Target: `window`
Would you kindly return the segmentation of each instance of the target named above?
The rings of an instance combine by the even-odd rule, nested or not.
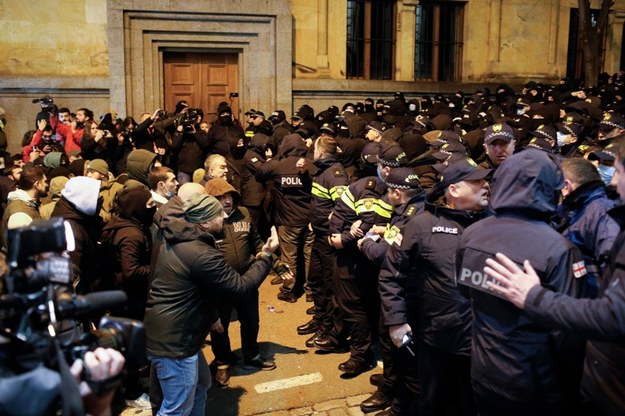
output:
[[[347,0],[347,77],[352,79],[393,80],[394,34],[395,0]]]
[[[579,41],[580,31],[580,24],[579,9],[573,7],[570,11],[570,17],[568,43],[566,77],[574,79],[584,79],[584,71],[582,47]],[[592,9],[590,10],[592,21],[592,25],[595,26],[599,15],[599,9]]]
[[[429,2],[423,1],[416,7],[415,40],[415,79],[426,79],[436,81],[460,81],[461,75],[463,23],[464,19],[464,4],[456,2]]]

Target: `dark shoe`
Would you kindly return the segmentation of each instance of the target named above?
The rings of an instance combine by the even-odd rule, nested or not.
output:
[[[313,319],[305,324],[301,325],[297,327],[297,333],[300,335],[305,335],[315,333],[318,329],[318,325]]]
[[[384,380],[383,374],[374,374],[370,376],[369,380],[371,385],[378,387],[379,387],[383,384]]]
[[[311,348],[315,347],[315,341],[324,335],[318,331],[313,335],[313,336],[308,339],[307,339],[305,343],[306,347]]]
[[[228,364],[221,364],[223,365],[218,365],[215,374],[215,382],[218,387],[224,387],[228,386],[230,377],[229,366]]]
[[[283,283],[283,280],[281,276],[277,275],[270,281],[271,285],[278,285]]]
[[[392,397],[381,391],[375,391],[369,398],[365,400],[360,404],[360,408],[363,413],[368,413],[383,410],[390,406],[392,401]]]
[[[289,303],[296,303],[298,299],[299,298],[295,295],[291,293],[279,292],[277,296],[278,299]]]
[[[244,360],[244,368],[249,369],[259,369],[265,371],[274,370],[276,367],[274,360],[264,359],[258,355],[256,358],[249,360]]]
[[[374,366],[373,362],[369,362],[357,360],[350,357],[348,360],[338,365],[338,369],[346,374],[355,375],[371,370]]]
[[[324,336],[314,341],[315,347],[320,351],[328,353],[345,353],[349,351],[349,347],[346,343],[342,342],[338,342],[333,338],[329,336]]]
[[[314,306],[311,307],[306,310],[306,314],[311,315],[315,315],[316,311],[316,307]]]

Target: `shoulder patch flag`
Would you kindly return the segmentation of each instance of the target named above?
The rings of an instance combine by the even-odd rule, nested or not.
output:
[[[580,278],[586,275],[587,274],[587,270],[585,266],[585,262],[583,260],[572,264],[572,268],[573,274],[575,278]]]

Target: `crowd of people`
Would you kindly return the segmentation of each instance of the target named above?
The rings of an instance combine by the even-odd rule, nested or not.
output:
[[[91,110],[58,108],[51,97],[42,97],[35,130],[25,133],[20,154],[10,155],[0,139],[3,248],[7,249],[6,230],[31,224],[39,218],[62,217],[71,225],[76,243],[71,255],[73,288],[78,295],[113,289],[125,290],[129,301],[122,315],[145,323],[147,352],[152,372],[150,396],[155,414],[203,414],[209,386],[228,387],[231,367],[242,359],[231,350],[228,328],[233,308],[240,319],[243,366],[258,370],[275,370],[275,361],[261,355],[259,344],[258,287],[268,275],[279,288],[277,298],[283,302],[313,301],[307,312],[312,318],[295,328],[307,347],[328,354],[348,354],[337,370],[350,378],[373,369],[381,357],[384,372],[369,377],[378,390],[360,404],[362,411],[386,415],[621,414],[625,411],[625,292],[621,198],[625,197],[625,73],[602,77],[600,87],[582,88],[568,78],[553,86],[530,82],[519,92],[507,85],[408,100],[398,91],[391,100],[371,99],[318,111],[304,104],[289,118],[279,108],[268,115],[250,108],[241,124],[227,103],[218,105],[215,120],[204,120],[203,111],[180,101],[172,112],[158,110],[122,120],[109,112],[97,123]],[[201,352],[209,335],[215,359],[209,366]]]

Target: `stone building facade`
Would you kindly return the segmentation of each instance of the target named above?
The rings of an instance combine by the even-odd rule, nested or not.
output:
[[[301,104],[310,103],[318,112],[332,104],[371,97],[387,98],[402,90],[407,97],[455,90],[472,91],[479,85],[494,85],[504,82],[517,86],[531,79],[552,83],[567,75],[574,75],[580,60],[571,44],[575,32],[575,0],[474,0],[460,1],[384,0],[72,0],[16,0],[2,4],[0,40],[0,106],[7,110],[9,151],[17,151],[23,132],[34,127],[34,115],[39,109],[31,100],[49,93],[58,105],[75,109],[86,106],[99,115],[113,110],[123,117],[170,106],[177,98],[191,98],[192,105],[229,101],[239,114],[251,107],[268,113],[279,108],[290,114]],[[621,68],[625,0],[614,0],[604,45],[604,71],[612,73]],[[210,57],[225,57],[228,64]],[[599,0],[593,0],[592,7],[599,7]]]

